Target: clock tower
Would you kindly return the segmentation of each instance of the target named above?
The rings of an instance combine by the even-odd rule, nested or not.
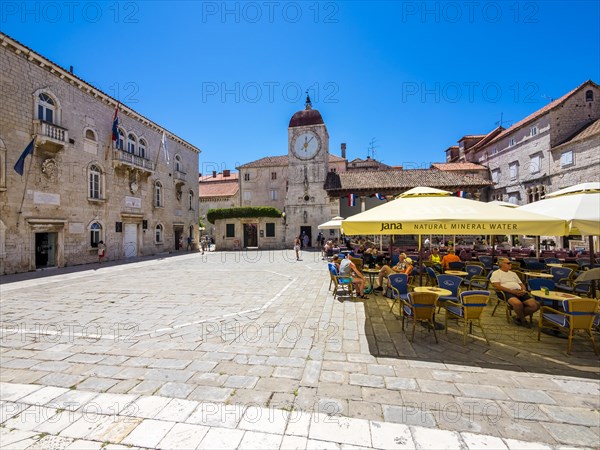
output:
[[[315,246],[318,232],[318,225],[331,219],[331,209],[328,196],[324,186],[328,171],[329,137],[326,127],[319,111],[313,109],[309,96],[307,96],[305,109],[297,112],[291,118],[288,129],[288,179],[285,202],[286,224],[286,242],[291,243],[295,237],[300,236],[303,232],[309,236],[311,246]]]

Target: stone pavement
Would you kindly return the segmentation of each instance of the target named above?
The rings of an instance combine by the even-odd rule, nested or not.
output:
[[[477,329],[464,347],[459,327],[451,323],[448,334],[438,333],[439,345],[430,332],[420,327],[411,345],[384,297],[372,295],[368,300],[333,299],[325,264],[316,253],[304,252],[303,261],[296,261],[291,251],[257,251],[181,255],[117,265],[110,264],[55,270],[52,276],[35,279],[36,274],[0,277],[0,443],[2,448],[59,449],[186,448],[598,448],[600,440],[600,361],[584,337],[575,338],[572,356],[566,356],[566,341],[545,335],[537,342],[537,331],[508,325],[501,306],[493,318],[488,305],[484,322],[492,345],[486,345]]]

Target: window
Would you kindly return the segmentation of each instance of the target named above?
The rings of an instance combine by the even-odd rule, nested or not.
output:
[[[516,193],[509,193],[508,196],[508,202],[512,204],[517,205],[520,198],[520,196],[518,192],[514,192]]]
[[[38,97],[38,120],[45,121],[45,122],[54,123],[56,107],[54,100],[47,94],[42,92]]]
[[[492,180],[494,183],[498,183],[499,182],[500,170],[498,169],[494,169],[496,170],[492,170],[491,174],[492,176]]]
[[[514,162],[509,164],[509,174],[511,179],[513,180],[517,178],[518,178],[518,162]]]
[[[163,241],[163,227],[161,224],[157,224],[155,228],[155,243],[162,243]]]
[[[163,194],[162,185],[160,181],[156,181],[154,187],[154,206],[157,207],[162,207],[163,205]]]
[[[266,223],[266,237],[275,237],[275,223]]]
[[[226,224],[226,236],[227,238],[231,238],[235,237],[235,224]]]
[[[85,138],[92,141],[96,141],[96,137],[95,132],[91,129],[86,129],[85,134]]]
[[[574,161],[573,160],[573,150],[568,150],[562,153],[561,152],[561,156],[560,161],[561,167],[564,167],[572,165]]]
[[[270,193],[271,200],[275,201],[276,200],[278,199],[278,191],[276,190],[271,190]]]
[[[252,191],[244,191],[243,194],[243,200],[246,201],[250,201],[252,197],[251,192]]]
[[[135,154],[137,140],[135,136],[131,133],[129,133],[127,137],[127,151],[128,153]]]
[[[140,139],[139,144],[139,149],[138,147],[140,157],[145,158],[146,156],[146,149],[147,145],[145,140],[144,139]]]
[[[530,174],[539,173],[541,169],[541,155],[538,154],[530,157]]]
[[[90,225],[90,245],[93,249],[98,247],[98,243],[102,240],[102,227],[99,222],[95,222]]]
[[[115,143],[116,148],[120,150],[124,150],[125,136],[125,131],[119,128],[118,131],[118,137]]]
[[[244,176],[244,181],[250,181],[250,175],[249,173],[245,173]]]
[[[497,147],[493,147],[491,150],[491,153],[492,155],[497,154]]]
[[[509,147],[511,147],[515,145],[515,140],[514,138],[510,138],[509,143]]]
[[[585,94],[586,103],[587,102],[593,102],[594,98],[594,92],[591,90],[587,90]]]
[[[100,168],[97,165],[93,164],[89,166],[88,175],[88,179],[89,183],[88,190],[88,197],[91,199],[102,199],[102,173]]]
[[[532,126],[530,130],[531,134],[531,136],[536,136],[538,134],[538,130],[537,126]]]
[[[182,162],[181,157],[180,155],[176,155],[175,158],[175,170],[178,172],[183,172],[183,166]]]
[[[271,172],[271,180],[275,180],[277,179],[277,175],[276,172]]]
[[[189,201],[189,209],[190,211],[194,210],[194,192],[190,190],[189,193],[188,197]]]

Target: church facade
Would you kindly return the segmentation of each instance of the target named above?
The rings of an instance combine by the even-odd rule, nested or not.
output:
[[[75,75],[4,34],[0,34],[0,57],[3,91],[0,111],[0,273],[5,274],[99,262],[98,247],[101,241],[106,248],[104,261],[167,253],[181,248],[189,235],[196,243],[198,236],[198,159],[199,149],[104,93]]]

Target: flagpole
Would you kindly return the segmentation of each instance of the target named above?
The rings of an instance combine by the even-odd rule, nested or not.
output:
[[[28,167],[25,177],[24,189],[22,198],[19,210],[17,216],[17,221],[16,225],[17,229],[19,227],[20,219],[25,198],[27,190],[27,185],[29,174],[34,157],[35,147],[36,149],[35,140],[37,136],[35,136],[34,139],[34,147],[31,153],[30,161]]]
[[[154,169],[156,170],[158,165],[158,161],[160,156],[161,149],[163,144],[162,141],[162,135],[160,140],[159,147],[157,154],[155,161],[155,167]]]

